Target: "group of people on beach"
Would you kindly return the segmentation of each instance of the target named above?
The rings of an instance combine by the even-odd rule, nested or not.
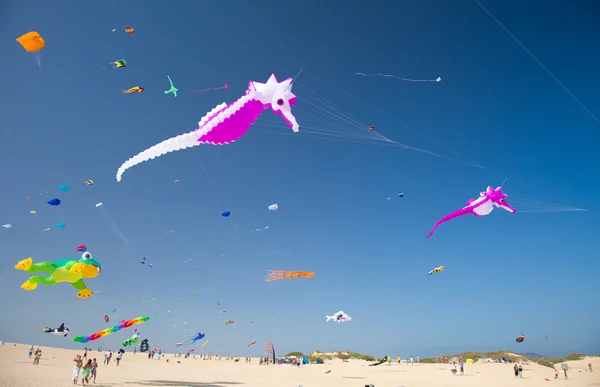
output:
[[[78,354],[73,360],[75,364],[73,370],[72,380],[75,386],[78,382],[81,373],[82,386],[89,385],[90,377],[95,385],[96,380],[98,364],[95,358],[93,359],[87,359],[87,349],[86,349],[83,357]],[[84,365],[84,360],[88,360]]]

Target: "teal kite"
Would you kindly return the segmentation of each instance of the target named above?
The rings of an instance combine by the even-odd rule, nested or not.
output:
[[[167,75],[167,77],[170,83],[170,89],[166,91],[163,92],[166,94],[173,93],[175,97],[177,97],[177,93],[179,90],[174,86],[172,81],[169,75]]]

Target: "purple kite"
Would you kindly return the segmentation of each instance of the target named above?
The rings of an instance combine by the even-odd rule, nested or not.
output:
[[[444,217],[437,222],[436,223],[427,237],[428,239],[432,236],[439,225],[455,218],[468,214],[472,214],[476,216],[484,216],[490,214],[495,207],[502,208],[512,213],[517,211],[509,205],[506,200],[507,195],[502,193],[502,188],[500,187],[494,190],[491,186],[488,186],[486,192],[481,192],[479,199],[470,199],[465,207],[449,214]]]
[[[224,103],[217,106],[201,119],[199,123],[199,128],[191,132],[171,138],[147,149],[123,163],[117,172],[116,179],[120,181],[123,173],[128,169],[145,161],[158,157],[167,153],[203,144],[222,145],[230,144],[243,136],[264,110],[271,108],[275,114],[280,114],[286,123],[291,127],[294,132],[298,132],[299,126],[290,108],[296,103],[296,96],[291,92],[293,79],[289,78],[279,83],[274,73],[266,83],[250,81],[245,95],[228,105]]]

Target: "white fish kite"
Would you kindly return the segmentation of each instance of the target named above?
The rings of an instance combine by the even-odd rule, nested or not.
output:
[[[272,211],[276,211],[278,208],[278,204],[271,204],[273,205],[269,205],[268,208],[268,209]]]
[[[296,103],[296,97],[292,92],[292,77],[279,83],[274,73],[265,83],[250,81],[245,95],[228,105],[224,103],[216,107],[201,119],[198,124],[198,129],[166,140],[145,150],[128,160],[119,167],[116,176],[117,181],[120,182],[123,174],[126,170],[138,164],[163,155],[167,153],[203,144],[222,145],[230,144],[243,136],[264,110],[271,108],[275,114],[279,114],[294,132],[298,132],[299,126],[290,108]]]
[[[506,200],[507,195],[502,193],[502,186],[494,189],[490,186],[488,186],[486,191],[480,193],[480,197],[476,199],[471,199],[467,201],[467,205],[461,209],[447,215],[436,222],[427,238],[430,238],[434,233],[438,226],[445,222],[467,214],[472,214],[476,216],[484,216],[490,214],[495,207],[502,208],[512,213],[517,211],[509,205]]]
[[[446,268],[443,266],[439,266],[441,267],[437,267],[429,272],[428,275],[432,275],[432,274],[440,272],[444,270]]]
[[[343,311],[339,311],[332,316],[326,316],[326,322],[333,321],[337,322],[338,323],[349,321],[353,320],[352,319],[349,315],[345,314]]]

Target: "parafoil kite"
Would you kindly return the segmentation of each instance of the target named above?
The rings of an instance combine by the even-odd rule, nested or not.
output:
[[[517,339],[516,337],[516,341],[517,343],[521,343],[523,342],[525,337],[524,334],[521,334]]]
[[[5,224],[1,227],[8,229],[12,228],[12,225],[10,224]]]
[[[85,245],[80,245],[76,247],[76,251],[81,252],[86,252],[87,250],[87,246]]]
[[[257,341],[254,341],[250,342],[247,346],[249,347],[257,343],[255,342]]]
[[[69,185],[63,184],[64,185],[60,185],[59,184],[58,189],[63,192],[68,192],[70,189]]]
[[[229,105],[223,104],[217,106],[201,119],[198,129],[192,132],[180,135],[164,141],[146,150],[131,158],[121,165],[117,171],[116,180],[120,181],[123,173],[128,169],[143,162],[171,152],[203,144],[222,145],[229,144],[241,138],[264,110],[270,107],[275,114],[280,114],[286,123],[291,127],[294,132],[298,132],[299,126],[290,108],[296,103],[296,96],[291,92],[293,79],[289,78],[279,83],[275,75],[271,75],[266,84],[250,81],[246,94]]]
[[[34,210],[31,210],[30,213],[31,215],[35,215],[38,213]]]
[[[101,202],[98,203],[94,206],[97,208],[103,206],[103,203]]]
[[[139,333],[134,333],[131,337],[123,341],[122,344],[124,346],[130,346],[133,344],[137,343],[139,339]]]
[[[82,343],[86,343],[90,341],[93,341],[105,336],[109,335],[122,329],[128,328],[134,325],[143,323],[149,320],[149,317],[139,317],[131,320],[123,321],[117,325],[114,326],[93,334],[89,336],[83,337],[85,336],[78,336],[73,339],[76,342]]]
[[[224,324],[229,325],[234,323],[234,320],[229,320]]]
[[[104,320],[107,324],[110,320],[108,315],[107,315],[104,316]]]
[[[102,69],[106,70],[109,68],[123,68],[127,66],[127,61],[124,59],[120,59],[113,62],[110,62],[102,67]]]
[[[134,29],[129,25],[125,25],[124,27],[123,25],[123,28],[126,34],[132,34],[134,33]]]
[[[265,282],[270,282],[278,280],[290,279],[295,278],[314,278],[314,272],[296,271],[274,270],[270,270],[265,278]]]
[[[470,199],[465,207],[449,214],[437,221],[429,234],[427,238],[431,237],[439,225],[455,218],[468,214],[472,214],[476,216],[484,216],[490,214],[495,207],[502,208],[512,213],[517,211],[509,205],[506,200],[507,195],[502,193],[502,186],[494,189],[490,186],[488,186],[486,191],[480,193],[480,197],[476,199]]]
[[[276,211],[278,208],[278,204],[271,204],[273,205],[269,205],[268,208],[268,209],[272,211]]]
[[[41,67],[41,51],[45,45],[45,41],[40,35],[40,34],[34,31],[32,31],[23,35],[16,39],[19,44],[28,52],[32,53],[34,56],[39,67]]]
[[[143,87],[137,86],[135,86],[128,89],[124,90],[121,91],[125,94],[138,93],[139,93],[143,92],[145,89]]]
[[[60,229],[62,229],[66,228],[66,223],[62,222],[60,222],[56,224],[56,227]]]
[[[69,333],[69,329],[64,326],[63,322],[59,328],[50,328],[46,327],[42,328],[42,332],[48,333],[59,336],[66,337]]]
[[[85,184],[88,185],[92,185],[94,184],[93,180],[87,179],[89,180],[86,180]]]
[[[83,280],[85,278],[95,278],[101,271],[101,266],[92,256],[89,252],[85,252],[80,260],[63,259],[52,262],[41,262],[33,264],[31,257],[20,261],[14,268],[32,274],[42,272],[48,276],[32,276],[20,286],[21,288],[28,291],[36,289],[39,283],[45,286],[53,286],[59,283],[66,282],[71,283],[74,288],[79,291],[77,295],[80,298],[89,298],[94,294],[86,285]]]
[[[58,198],[54,198],[50,200],[47,203],[52,206],[57,206],[61,204],[61,202]]]
[[[439,266],[441,267],[437,267],[429,272],[428,275],[432,275],[432,274],[440,272],[444,270],[446,268],[443,266]]]
[[[375,130],[375,126],[370,126],[369,129],[370,131],[374,131]]]
[[[352,319],[349,315],[345,314],[343,311],[339,311],[332,316],[326,316],[326,322],[333,321],[337,322],[338,323],[349,321],[353,320]]]
[[[169,81],[170,85],[170,89],[166,91],[164,91],[165,94],[169,94],[170,93],[174,94],[175,97],[177,97],[177,92],[179,91],[174,85],[169,75],[167,75],[167,77]]]
[[[232,214],[231,213],[230,211],[226,211],[222,213],[222,216],[224,217],[228,217]]]

